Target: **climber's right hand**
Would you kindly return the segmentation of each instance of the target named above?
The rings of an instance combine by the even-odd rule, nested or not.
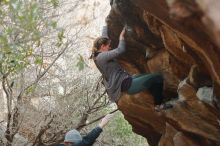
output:
[[[125,27],[124,27],[120,34],[119,40],[124,40],[125,33],[126,31],[125,32]]]

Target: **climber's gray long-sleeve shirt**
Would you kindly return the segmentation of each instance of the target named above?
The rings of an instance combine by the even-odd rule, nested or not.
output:
[[[122,54],[126,51],[125,42],[124,40],[120,40],[117,48],[109,51],[104,52],[100,52],[96,58],[96,63],[99,67],[98,68],[103,75],[104,77],[104,85],[107,91],[107,93],[111,99],[111,101],[112,101],[116,102],[119,98],[121,93],[121,85],[124,79],[128,78],[130,75],[120,66],[116,60],[116,58]]]

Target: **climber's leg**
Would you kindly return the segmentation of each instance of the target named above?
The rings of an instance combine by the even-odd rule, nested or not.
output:
[[[154,82],[150,88],[149,89],[149,90],[153,96],[154,98],[155,105],[160,105],[162,103],[163,99],[163,82],[158,82],[160,83]]]
[[[132,82],[130,88],[128,90],[128,94],[133,95],[131,94],[135,94],[144,90],[149,90],[152,95],[154,98],[155,104],[161,104],[163,99],[162,93],[163,91],[163,80],[162,76],[158,73],[155,73],[151,74],[142,74],[137,76],[133,76],[132,78]]]

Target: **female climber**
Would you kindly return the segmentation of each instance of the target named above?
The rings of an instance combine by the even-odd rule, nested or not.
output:
[[[102,36],[98,38],[94,41],[91,58],[93,59],[97,67],[101,73],[103,77],[103,83],[106,89],[107,93],[110,98],[111,101],[116,102],[118,101],[121,96],[121,93],[124,92],[130,95],[132,95],[144,90],[148,90],[154,98],[155,110],[158,111],[170,108],[173,106],[169,104],[162,103],[163,99],[163,94],[162,96],[163,88],[163,80],[162,76],[158,73],[141,74],[132,76],[122,68],[119,64],[116,59],[122,54],[126,51],[126,49],[125,44],[126,46],[125,37],[126,30],[124,27],[120,34],[119,39],[119,43],[117,48],[112,50],[110,45],[111,41],[108,37],[108,32],[107,26],[103,26]]]

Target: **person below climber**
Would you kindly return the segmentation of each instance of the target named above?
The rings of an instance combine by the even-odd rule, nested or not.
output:
[[[140,92],[144,90],[148,90],[154,98],[155,110],[158,111],[170,108],[172,108],[172,104],[168,104],[162,103],[163,99],[163,94],[162,96],[163,88],[163,78],[161,74],[157,73],[153,73],[134,75],[133,76],[126,72],[119,64],[116,59],[117,58],[126,51],[126,49],[125,44],[126,46],[125,38],[126,28],[124,27],[120,34],[119,39],[119,43],[117,48],[112,50],[110,44],[111,42],[108,36],[108,30],[107,26],[104,26],[102,32],[102,36],[97,38],[94,42],[92,52],[92,54],[90,58],[93,59],[97,67],[101,73],[103,77],[103,83],[106,89],[108,96],[109,96],[111,101],[116,102],[118,101],[120,97],[122,92],[126,92],[127,94],[132,95]]]
[[[80,134],[77,130],[74,129],[67,132],[64,139],[64,144],[55,145],[58,146],[92,146],[103,130],[103,129],[108,122],[109,122],[113,115],[111,114],[109,114],[107,115],[103,118],[102,119],[101,121],[96,128],[95,128],[84,137],[82,138]]]

